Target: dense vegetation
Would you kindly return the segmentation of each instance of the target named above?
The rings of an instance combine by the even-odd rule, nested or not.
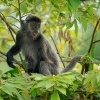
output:
[[[100,98],[100,43],[100,23],[99,25],[100,17],[100,1],[98,0],[1,0],[0,3],[0,100],[99,100]],[[62,67],[66,66],[73,56],[80,55],[82,55],[82,60],[81,58],[80,64],[75,65],[74,71],[69,72],[64,74],[49,76],[45,76],[38,74],[33,74],[30,76],[25,73],[24,74],[24,69],[26,66],[26,62],[22,54],[15,56],[15,58],[14,62],[16,65],[16,69],[10,69],[6,63],[6,53],[13,44],[14,44],[16,33],[20,27],[21,18],[22,19],[24,19],[28,13],[32,13],[41,18],[42,20],[42,30],[45,35],[54,47],[55,47],[59,57],[61,59],[60,66]]]

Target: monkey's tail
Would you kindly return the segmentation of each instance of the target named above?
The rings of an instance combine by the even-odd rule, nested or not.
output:
[[[66,68],[65,68],[60,72],[63,73],[68,72],[69,71],[75,67],[76,63],[80,61],[82,56],[77,56],[73,58]]]

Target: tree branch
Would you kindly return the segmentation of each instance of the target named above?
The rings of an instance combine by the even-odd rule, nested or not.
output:
[[[100,17],[97,22],[93,32],[91,41],[88,51],[88,53],[90,53],[93,43],[95,33],[100,20]]]
[[[8,16],[6,17],[10,17],[18,21],[19,23],[20,21],[18,19],[12,16]]]
[[[65,68],[64,62],[63,61],[58,50],[55,42],[52,36],[50,36],[53,42],[56,49],[58,55],[62,63],[64,68]]]
[[[0,12],[0,17],[3,22],[5,22],[5,23],[9,30],[9,27],[14,33],[15,35],[16,33],[14,30],[9,24],[6,20],[5,16]]]
[[[100,42],[100,40],[97,40],[92,43],[95,43]]]
[[[18,8],[19,14],[20,24],[22,24],[22,20],[20,8],[20,3],[21,5],[20,0],[18,0]]]
[[[94,36],[95,36],[96,30],[98,25],[99,25],[100,18],[97,21],[96,25],[95,25],[95,28],[94,27],[93,34],[92,34],[92,38],[90,43],[89,49],[88,49],[88,54],[90,54],[93,44],[96,43],[97,41],[94,41]],[[90,65],[90,63],[85,63],[82,66],[81,74],[83,74],[85,72],[86,73],[89,70],[89,65]],[[93,41],[94,41],[94,42]]]

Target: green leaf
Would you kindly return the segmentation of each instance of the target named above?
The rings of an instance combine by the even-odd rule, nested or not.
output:
[[[76,20],[74,20],[75,32],[76,36],[78,32],[78,25]]]
[[[2,87],[1,85],[1,90],[11,96],[13,96],[11,89],[5,85],[3,85]]]
[[[28,91],[24,91],[20,94],[23,96],[24,100],[32,100],[31,97],[30,93]]]
[[[46,84],[46,89],[48,89],[52,87],[53,85],[54,87],[54,82],[52,80],[48,80],[48,84]]]
[[[63,94],[66,95],[66,88],[60,87],[57,87],[55,88]]]
[[[24,100],[22,96],[20,95],[18,90],[15,88],[10,87],[10,89],[18,98],[18,100]]]
[[[51,99],[49,100],[60,100],[60,98],[58,92],[59,91],[54,91],[52,95],[51,94]]]
[[[0,100],[5,100],[1,97],[0,95]]]
[[[65,18],[65,14],[62,12],[58,14],[60,15],[60,16]]]
[[[32,90],[31,94],[34,99],[36,98],[37,93],[37,89],[33,89],[35,90]]]
[[[93,64],[91,64],[93,63],[89,64],[89,71],[93,70]]]
[[[4,3],[7,4],[7,0],[4,0]]]
[[[73,9],[74,10],[76,10],[78,7],[80,3],[80,0],[68,0],[69,3]]]
[[[23,89],[23,87],[19,84],[15,85],[17,84],[7,83],[6,82],[6,86],[10,87],[14,87],[19,89]]]
[[[42,1],[43,0],[35,0],[35,7],[37,7]]]
[[[74,19],[80,19],[82,17],[83,13],[81,12],[75,12],[74,17]]]
[[[54,2],[56,1],[51,0],[51,4],[56,8],[59,9],[59,5],[58,7],[57,3]]]
[[[87,26],[87,20],[85,18],[81,18],[81,22],[84,29],[86,32]]]
[[[67,29],[70,29],[73,25],[74,22],[69,23],[67,25]]]
[[[98,73],[98,75],[96,77],[98,83],[100,83],[100,73]]]
[[[93,87],[97,86],[97,80],[95,76],[94,77],[91,81],[92,86],[95,86]]]
[[[49,88],[49,86],[47,85],[49,82],[49,80],[44,80],[38,83],[37,84],[35,87],[36,88],[40,87],[44,87]]]
[[[32,3],[34,1],[32,0],[28,0],[28,2]]]
[[[21,9],[20,7],[21,11],[22,12],[26,12],[27,8],[27,4],[23,2],[21,5]]]

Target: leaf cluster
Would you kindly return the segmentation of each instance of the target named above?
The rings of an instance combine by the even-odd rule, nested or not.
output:
[[[76,100],[89,100],[92,98],[96,98],[96,100],[100,99],[100,72],[95,72],[91,71],[84,75],[78,74],[80,73],[72,72],[67,73],[63,74],[60,74],[56,76],[55,75],[51,76],[46,76],[39,74],[33,74],[30,76],[24,73],[22,74],[16,74],[12,76],[10,75],[12,74],[0,74],[0,100],[41,100],[39,99],[46,100],[71,100],[69,99]]]

